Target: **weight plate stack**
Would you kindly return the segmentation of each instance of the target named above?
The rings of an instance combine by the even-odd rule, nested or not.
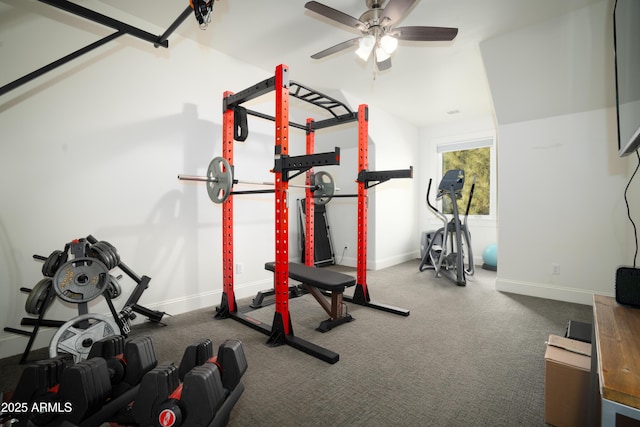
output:
[[[118,266],[120,262],[120,258],[118,253],[115,247],[109,243],[105,241],[99,241],[91,246],[90,252],[92,256],[96,258],[100,261],[110,270]]]

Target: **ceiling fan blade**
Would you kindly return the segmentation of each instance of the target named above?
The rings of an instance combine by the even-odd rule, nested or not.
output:
[[[305,4],[305,8],[310,10],[332,20],[352,28],[362,31],[366,31],[366,25],[361,21],[347,14],[315,1],[310,1]]]
[[[396,28],[392,31],[398,34],[397,37],[400,40],[415,41],[451,41],[457,36],[458,28],[440,27],[414,26],[403,27]]]
[[[350,47],[358,44],[360,37],[356,37],[358,38],[351,39],[326,49],[315,54],[310,57],[316,59],[320,59],[333,54],[341,51]]]
[[[401,20],[406,14],[416,1],[417,0],[390,0],[386,6],[383,11],[381,22],[384,26],[392,25],[397,22]],[[390,21],[384,22],[385,17]]]

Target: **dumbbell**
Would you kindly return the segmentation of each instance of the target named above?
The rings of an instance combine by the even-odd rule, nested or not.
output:
[[[155,426],[168,425],[176,426],[223,425],[228,418],[231,409],[244,389],[239,382],[247,367],[241,342],[237,340],[228,340],[219,347],[218,357],[213,357],[213,343],[207,339],[194,343],[186,348],[179,367],[172,363],[160,365],[144,376],[132,411],[135,421],[140,425],[151,425]],[[233,399],[227,399],[233,393]]]
[[[183,426],[202,426],[209,425],[224,402],[226,395],[220,376],[218,367],[214,364],[208,363],[194,368],[185,374],[184,382],[180,382],[178,368],[174,363],[163,363],[146,374],[143,378],[132,411],[135,422],[139,425],[150,426],[158,426],[171,425],[175,427]]]
[[[108,368],[111,383],[113,387],[113,395],[117,396],[139,384],[143,376],[157,365],[157,358],[154,346],[151,337],[146,336],[138,337],[125,341],[125,336],[117,335],[104,338],[94,343],[88,355],[88,359],[100,357],[106,360]]]
[[[107,365],[105,360],[101,358],[85,360],[67,367],[62,357],[57,357],[48,360],[36,362],[26,367],[22,374],[12,398],[13,408],[20,408],[20,413],[9,414],[13,417],[23,421],[29,426],[40,426],[61,425],[65,422],[77,425],[88,416],[101,408],[105,400],[110,397],[111,387]]]
[[[10,400],[11,404],[6,407],[13,408],[15,412],[4,414],[16,419],[32,419],[35,424],[45,424],[49,421],[51,417],[41,416],[31,410],[35,402],[44,402],[52,400],[55,396],[60,380],[63,371],[66,365],[66,358],[62,356],[54,358],[35,362],[25,366]]]
[[[247,368],[247,363],[241,341],[234,339],[228,339],[219,346],[217,356],[213,356],[213,345],[210,339],[205,339],[193,343],[186,348],[179,367],[180,378],[183,378],[186,373],[195,367],[208,362],[216,364],[220,370],[224,388],[230,392],[238,385]]]

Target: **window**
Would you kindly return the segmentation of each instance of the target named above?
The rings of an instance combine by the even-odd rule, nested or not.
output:
[[[469,211],[469,215],[490,215],[492,210],[492,164],[493,138],[473,140],[442,144],[438,145],[437,151],[441,154],[441,161],[442,174],[449,170],[456,169],[461,169],[465,171],[465,183],[462,193],[462,198],[457,200],[458,210],[461,216],[465,214],[474,177],[476,178],[472,202]],[[449,198],[443,198],[443,213],[452,214],[452,208]]]

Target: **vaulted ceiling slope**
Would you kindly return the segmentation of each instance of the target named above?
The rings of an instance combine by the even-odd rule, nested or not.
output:
[[[438,26],[459,28],[455,40],[448,42],[424,42],[402,41],[392,57],[393,66],[390,70],[374,72],[371,62],[365,63],[355,56],[355,47],[319,60],[311,59],[312,54],[359,35],[305,8],[306,1],[216,0],[211,23],[205,30],[200,30],[194,17],[187,19],[175,32],[270,72],[280,63],[289,65],[292,79],[319,90],[343,90],[368,103],[378,105],[420,127],[493,116],[493,102],[479,44],[484,41],[537,24],[605,0],[448,0],[418,0],[398,26]],[[147,22],[164,29],[188,6],[188,0],[89,0],[82,3],[85,7],[116,14],[115,18],[124,20],[133,19],[141,23]],[[324,0],[323,4],[357,18],[367,10],[366,0]],[[50,7],[35,0],[0,0],[0,3],[33,11]]]

